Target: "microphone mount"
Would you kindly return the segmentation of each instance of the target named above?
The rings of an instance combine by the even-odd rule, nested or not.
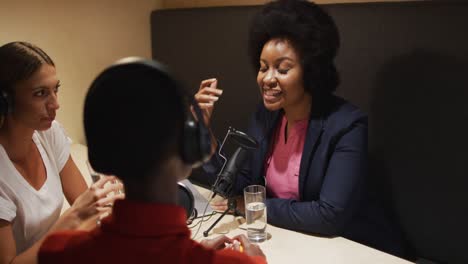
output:
[[[247,150],[257,149],[260,146],[256,140],[245,133],[234,128],[230,126],[226,134],[218,151],[218,154],[224,161],[216,180],[212,187],[213,194],[211,198],[214,198],[218,193],[225,198],[229,198],[230,193],[224,194],[217,192],[216,187],[220,185],[221,182],[225,180],[222,176],[224,172],[226,165],[228,162],[227,158],[222,154],[223,147],[229,137],[232,137],[233,139],[239,146],[235,152],[230,159],[236,159],[239,157],[241,159],[232,165],[237,166],[243,163],[245,159],[247,154]],[[233,175],[233,180],[229,183],[235,184],[236,175]]]
[[[213,194],[211,198],[212,199],[218,194],[228,200],[228,207],[222,214],[203,234],[206,238],[210,231],[228,212],[232,212],[236,216],[244,216],[243,212],[238,212],[237,208],[236,199],[232,197],[232,191],[235,186],[238,171],[247,158],[249,150],[257,149],[259,144],[256,140],[244,133],[231,127],[230,126],[225,136],[219,149],[218,154],[224,161],[216,180],[212,187]],[[232,156],[229,162],[226,157],[222,154],[222,150],[228,137],[232,137],[233,139],[239,146]]]

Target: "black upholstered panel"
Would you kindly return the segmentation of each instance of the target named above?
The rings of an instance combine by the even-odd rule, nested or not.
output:
[[[468,2],[438,1],[431,2],[376,3],[356,4],[337,4],[325,6],[337,22],[342,38],[342,47],[336,62],[343,81],[337,93],[353,102],[369,113],[370,120],[369,135],[369,149],[372,161],[372,180],[375,190],[380,193],[394,211],[416,255],[444,263],[468,263],[468,103]],[[197,89],[201,79],[216,76],[219,80],[219,86],[226,91],[218,104],[212,121],[216,135],[222,136],[229,125],[245,129],[249,115],[259,100],[254,73],[249,64],[246,53],[247,30],[249,19],[258,7],[224,7],[157,11],[152,14],[152,34],[153,56],[169,65],[178,76],[193,90]],[[203,177],[199,175],[197,179],[203,181]]]
[[[218,134],[222,135],[230,124],[240,129],[246,127],[246,119],[260,99],[255,80],[255,73],[248,62],[246,47],[247,37],[247,30],[250,18],[255,8],[233,7],[235,8],[211,8],[155,11],[152,16],[152,35],[153,57],[169,65],[176,75],[180,78],[195,92],[198,88],[201,80],[213,77],[218,78],[218,86],[223,89],[224,93],[216,108],[213,125]]]

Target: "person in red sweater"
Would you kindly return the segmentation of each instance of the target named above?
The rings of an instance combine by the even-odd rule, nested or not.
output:
[[[190,231],[186,225],[186,217],[185,209],[177,205],[177,182],[189,176],[193,166],[198,166],[212,155],[212,149],[208,129],[204,123],[200,109],[175,80],[155,61],[132,58],[127,58],[111,66],[98,76],[91,86],[86,96],[84,114],[84,123],[90,165],[99,173],[116,175],[124,184],[126,198],[115,202],[112,215],[102,220],[101,225],[91,231],[63,231],[52,234],[46,238],[40,249],[38,257],[39,263],[218,263],[226,264],[233,263],[266,263],[266,258],[258,246],[249,242],[244,235],[232,238],[222,236],[199,243],[190,238]],[[234,249],[225,249],[225,243],[235,244]]]

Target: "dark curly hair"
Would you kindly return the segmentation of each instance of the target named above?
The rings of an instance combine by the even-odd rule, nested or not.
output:
[[[301,0],[278,0],[267,4],[254,16],[250,26],[249,39],[249,55],[254,69],[258,70],[260,65],[259,60],[263,47],[269,40],[277,38],[288,40],[297,51],[301,60],[301,65],[303,69],[303,80],[305,91],[312,95],[313,105],[320,104],[334,92],[339,83],[339,76],[333,61],[339,48],[340,41],[337,27],[330,15],[326,13],[323,9],[314,3]]]

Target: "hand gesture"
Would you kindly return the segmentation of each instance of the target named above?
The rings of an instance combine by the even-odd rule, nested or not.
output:
[[[206,126],[209,126],[211,117],[214,107],[215,102],[219,100],[219,98],[222,94],[222,90],[217,88],[217,79],[213,78],[211,79],[203,80],[200,85],[198,92],[194,96],[197,103],[202,111],[204,119]]]
[[[246,254],[250,256],[260,256],[265,257],[264,253],[263,252],[257,244],[251,243],[245,235],[239,235],[233,238],[234,239],[240,241],[240,245],[236,243],[235,245],[234,243],[234,249],[239,251],[243,251]],[[241,246],[243,249],[241,250]]]
[[[222,235],[212,239],[205,239],[200,242],[204,247],[217,250],[222,249],[225,247],[225,243],[232,243],[232,239],[231,239],[224,235]]]
[[[111,212],[112,206],[115,200],[124,198],[124,194],[118,191],[124,186],[113,176],[104,176],[94,183],[83,193],[78,197],[68,210],[64,213],[64,217],[60,218],[56,224],[54,229],[76,229],[86,223],[86,230],[95,227],[88,224],[91,222],[95,223],[99,218]]]
[[[217,146],[217,142],[216,138],[212,132],[210,127],[210,123],[212,114],[214,107],[215,102],[217,101],[222,94],[222,90],[217,88],[217,79],[213,78],[211,79],[203,80],[200,85],[198,92],[196,93],[194,97],[200,108],[202,112],[205,125],[209,128],[211,136],[211,155],[213,155],[216,150]]]

